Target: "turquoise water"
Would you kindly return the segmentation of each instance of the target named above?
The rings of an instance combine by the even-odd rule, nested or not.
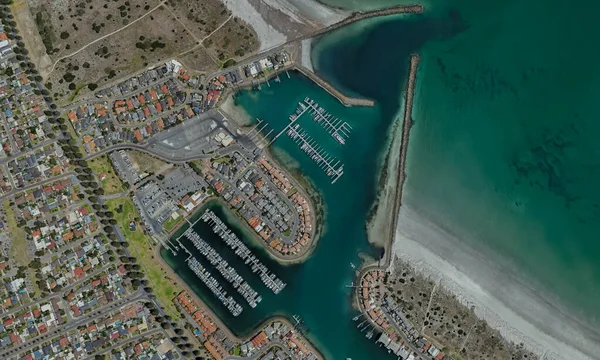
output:
[[[355,359],[387,358],[387,352],[375,345],[374,341],[367,340],[351,319],[358,314],[351,306],[351,288],[345,287],[354,280],[354,271],[350,264],[360,264],[359,253],[378,258],[380,252],[370,247],[367,241],[365,230],[365,222],[376,194],[376,184],[381,158],[392,116],[380,107],[358,109],[345,107],[309,80],[292,72],[290,80],[284,76],[281,83],[271,82],[271,88],[263,87],[262,91],[242,91],[236,97],[236,102],[244,107],[252,118],[260,118],[269,123],[269,129],[280,130],[289,122],[288,117],[295,109],[298,102],[309,96],[334,115],[346,121],[354,128],[345,146],[341,146],[307,116],[300,121],[301,126],[334,156],[345,163],[345,174],[334,184],[285,134],[275,142],[275,153],[285,152],[283,162],[291,156],[292,171],[297,167],[305,174],[319,191],[326,206],[324,232],[311,258],[305,264],[282,267],[269,260],[268,266],[289,285],[276,297],[259,284],[264,300],[253,310],[248,308],[237,318],[232,318],[206,291],[182,263],[184,255],[175,258],[163,250],[163,256],[188,283],[194,284],[194,288],[223,319],[236,334],[247,335],[269,315],[280,314],[290,316],[297,313],[305,321],[310,331],[308,336],[325,355],[327,359],[344,359],[349,356]],[[195,228],[198,233],[212,243],[218,243],[210,231],[199,223]],[[243,264],[237,264],[236,269],[244,274]],[[230,221],[235,227],[235,219],[230,216]]]
[[[322,195],[326,207],[325,232],[313,256],[304,264],[275,270],[291,284],[279,296],[265,298],[255,312],[245,311],[241,319],[224,319],[235,332],[244,334],[270,314],[300,314],[311,330],[309,336],[329,359],[384,359],[387,354],[369,342],[351,322],[350,290],[344,286],[354,280],[350,262],[359,263],[358,253],[378,254],[368,244],[363,226],[375,196],[376,179],[390,126],[400,106],[409,53],[419,51],[421,57],[404,201],[436,224],[456,235],[494,261],[505,264],[536,285],[538,290],[594,323],[600,315],[600,263],[596,260],[600,255],[600,191],[597,186],[600,170],[600,155],[595,142],[600,126],[593,96],[599,92],[595,19],[597,4],[587,0],[570,6],[540,0],[489,2],[467,0],[429,2],[423,15],[370,21],[337,31],[316,42],[314,60],[317,71],[340,88],[377,100],[377,107],[370,109],[345,108],[306,79],[295,75],[259,92],[242,91],[235,100],[253,117],[265,119],[274,130],[283,127],[298,100],[310,95],[337,116],[350,122],[356,131],[343,149],[315,128],[310,128],[329,150],[346,163],[346,173],[335,186],[285,135],[275,143],[275,153],[286,152]],[[371,1],[351,4],[374,6],[382,3]],[[349,4],[341,0],[327,0],[338,5]]]
[[[565,10],[563,3],[537,0],[486,2],[471,0],[432,1],[425,2],[426,14],[401,21],[382,22],[370,33],[367,45],[338,33],[325,40],[329,45],[324,49],[316,46],[315,62],[320,73],[341,85],[384,101],[396,86],[385,83],[364,86],[356,71],[373,60],[375,73],[393,71],[389,60],[412,44],[417,44],[421,59],[414,117],[416,122],[411,136],[404,201],[423,215],[496,261],[510,266],[515,272],[535,285],[539,292],[595,325],[600,318],[600,261],[600,186],[600,151],[596,141],[600,133],[599,110],[594,100],[600,89],[600,68],[597,61],[600,50],[595,41],[599,32],[595,15],[600,6],[597,2],[582,1]],[[333,5],[354,7],[384,5],[393,2],[328,0]],[[355,60],[353,66],[338,65],[332,60],[337,53]]]

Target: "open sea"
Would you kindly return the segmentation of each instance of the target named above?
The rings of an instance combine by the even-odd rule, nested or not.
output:
[[[595,40],[600,32],[595,15],[600,8],[600,3],[586,0],[566,6],[558,1],[525,1],[427,0],[424,15],[373,21],[376,25],[363,31],[357,25],[328,36],[315,45],[313,60],[318,72],[338,85],[386,103],[397,95],[395,79],[405,80],[393,68],[403,68],[403,62],[394,64],[396,54],[411,49],[421,55],[413,117],[415,121],[410,140],[404,202],[426,218],[534,286],[543,297],[597,328],[600,317],[600,181],[600,109],[594,99],[600,92],[600,49]],[[411,2],[397,1],[325,0],[326,4],[352,9],[371,8]],[[365,83],[361,72],[372,73],[371,79]]]
[[[274,130],[284,127],[297,102],[309,95],[338,117],[346,119],[355,129],[344,148],[314,128],[313,133],[331,153],[346,163],[345,174],[335,185],[284,135],[274,145],[274,153],[291,169],[299,169],[320,192],[325,208],[325,228],[316,251],[305,264],[285,267],[272,266],[289,284],[279,296],[267,296],[254,312],[247,308],[240,318],[224,318],[236,334],[246,334],[271,314],[300,315],[310,330],[309,337],[328,359],[393,359],[367,339],[350,319],[357,313],[351,308],[349,283],[354,279],[350,263],[359,264],[359,252],[375,256],[379,253],[366,240],[365,223],[376,196],[377,181],[390,130],[398,113],[407,72],[408,56],[415,51],[421,55],[409,151],[404,203],[498,264],[531,283],[542,296],[596,327],[600,318],[600,203],[600,110],[593,99],[600,94],[600,71],[597,16],[600,4],[589,0],[568,4],[542,0],[485,2],[473,0],[427,1],[424,15],[400,16],[366,21],[331,33],[314,42],[313,63],[318,73],[348,93],[375,99],[378,105],[372,109],[346,108],[304,77],[296,74],[260,91],[242,90],[235,100],[252,117],[266,120]],[[386,6],[397,1],[321,0],[327,4],[354,9]],[[176,258],[163,251],[163,256],[188,281],[193,282]],[[204,299],[210,296],[199,285],[196,290]],[[201,236],[211,237],[207,230],[198,228]],[[217,313],[224,314],[217,304],[210,304]]]

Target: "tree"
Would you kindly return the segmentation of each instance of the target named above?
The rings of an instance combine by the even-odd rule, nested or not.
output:
[[[36,258],[30,262],[29,265],[30,268],[35,270],[40,269],[42,264],[41,263],[39,258]]]

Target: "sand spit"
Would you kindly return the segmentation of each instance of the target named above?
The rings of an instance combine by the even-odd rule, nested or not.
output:
[[[309,25],[321,25],[328,26],[343,20],[343,19],[351,14],[338,9],[331,8],[317,1],[311,0],[264,0],[268,5],[281,11],[297,22]]]
[[[586,360],[598,359],[595,354],[600,354],[600,341],[597,336],[569,317],[557,310],[511,276],[509,272],[499,268],[494,264],[475,252],[404,205],[400,211],[396,237],[392,250],[397,257],[409,263],[425,275],[437,279],[441,279],[441,284],[454,294],[467,306],[473,306],[477,316],[485,320],[491,327],[496,329],[508,340],[517,343],[524,343],[527,348],[545,359]]]
[[[311,54],[312,46],[312,39],[306,39],[301,41],[301,62],[302,66],[303,66],[313,72],[314,72],[314,70],[312,64]]]
[[[281,45],[290,40],[341,21],[351,14],[340,10],[330,8],[313,0],[222,0],[235,17],[239,17],[252,26],[258,35],[260,43],[260,52],[265,51]]]
[[[264,51],[280,45],[286,42],[287,38],[285,35],[278,31],[271,25],[267,23],[259,11],[252,6],[248,0],[223,0],[224,3],[234,16],[238,17],[250,24],[257,34],[260,42],[260,47],[259,51]]]

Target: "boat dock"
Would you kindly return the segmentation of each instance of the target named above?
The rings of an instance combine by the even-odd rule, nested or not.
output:
[[[306,96],[304,103],[299,103],[300,107],[304,108],[308,107],[312,116],[314,121],[320,124],[336,141],[342,145],[345,145],[346,140],[349,136],[352,128],[347,122],[334,117],[323,108],[316,102]]]
[[[227,296],[227,292],[220,286],[218,282],[202,265],[195,257],[191,256],[186,261],[188,266],[196,275],[211,291],[231,313],[235,317],[239,316],[243,310],[242,306],[237,303],[231,296]]]
[[[343,164],[333,156],[329,155],[327,151],[320,146],[317,141],[313,139],[303,130],[296,124],[287,130],[286,134],[326,173],[332,180],[332,184],[336,182],[343,174]]]
[[[193,243],[196,248],[215,268],[222,275],[224,279],[228,281],[248,303],[253,309],[262,301],[262,297],[244,280],[242,276],[238,274],[236,270],[231,266],[220,255],[190,227],[183,235],[184,236]]]
[[[207,209],[200,218],[207,223],[212,226],[213,231],[227,244],[242,261],[251,268],[252,272],[258,275],[265,286],[277,294],[286,287],[286,283],[281,280],[266,267],[251,251],[225,224],[213,211]]]

